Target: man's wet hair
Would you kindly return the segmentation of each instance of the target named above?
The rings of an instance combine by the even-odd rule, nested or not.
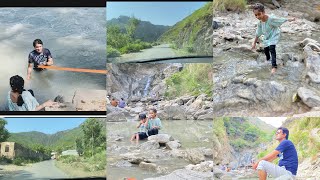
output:
[[[21,76],[17,75],[13,76],[10,79],[10,84],[11,88],[14,92],[18,92],[20,94],[23,92],[24,88],[24,80]]]
[[[288,141],[289,134],[289,130],[287,128],[283,127],[279,127],[278,130],[282,130],[282,133],[285,134],[286,134],[286,138]]]
[[[40,44],[43,45],[43,41],[42,43],[41,39],[35,39],[33,42],[33,47],[37,46],[36,45],[36,44]]]
[[[152,112],[157,113],[157,110],[155,108],[151,108],[150,111],[154,111]]]
[[[253,5],[253,11],[256,10],[261,11],[259,12],[264,12],[265,10],[264,5],[260,3],[257,3]]]

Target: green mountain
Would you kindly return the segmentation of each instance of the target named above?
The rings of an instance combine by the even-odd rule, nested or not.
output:
[[[173,44],[179,48],[191,47],[194,51],[198,53],[212,55],[213,51],[212,44],[212,36],[213,32],[212,28],[213,12],[213,2],[208,2],[208,3],[185,18],[181,21],[177,23],[161,36],[159,39],[160,42],[169,43]]]
[[[28,132],[14,133],[10,133],[10,136],[7,141],[11,141],[16,142],[26,147],[31,147],[36,144],[45,145],[43,146],[49,147],[53,149],[57,149],[55,148],[60,147],[67,149],[71,148],[75,148],[75,144],[76,138],[84,136],[83,135],[83,131],[82,133],[81,124],[80,126],[72,129],[56,132],[58,133],[52,134],[47,134],[40,132],[34,131]],[[98,119],[101,123],[105,128],[105,119]]]
[[[146,42],[153,42],[157,40],[160,36],[170,28],[170,26],[159,25],[155,25],[147,21],[143,21],[139,20],[139,25],[138,25],[134,35],[135,35],[136,38]],[[127,31],[126,30],[125,28],[129,21],[130,17],[126,16],[119,16],[118,18],[114,18],[110,20],[107,21],[107,28],[109,24],[110,25],[118,25],[123,32]]]

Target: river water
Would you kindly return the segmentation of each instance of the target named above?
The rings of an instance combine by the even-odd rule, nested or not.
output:
[[[0,69],[1,73],[0,80],[0,110],[5,110],[6,104],[7,94],[10,89],[9,82],[9,78],[15,75],[19,75],[26,79],[28,60],[28,55],[33,49],[33,40],[38,38],[42,40],[45,48],[48,48],[51,52],[56,66],[79,68],[100,69],[105,69],[106,58],[105,23],[105,8],[1,8],[0,13],[0,54],[1,62]],[[50,70],[46,70],[39,73],[33,71],[31,81],[25,82],[25,88],[34,90],[37,100],[41,103],[48,99],[52,99],[58,95],[64,95],[66,100],[70,100],[75,90],[79,88],[94,89],[100,90],[105,89],[106,83],[104,74],[96,74]]]
[[[213,136],[212,125],[213,121],[204,121],[182,120],[171,121],[169,120],[162,120],[163,127],[159,133],[164,133],[172,135],[173,138],[179,140],[182,146],[181,149],[195,148],[200,147],[212,148]],[[134,177],[138,179],[142,179],[150,177],[157,177],[161,175],[150,171],[144,170],[140,168],[136,165],[129,167],[118,167],[111,165],[114,163],[121,160],[119,157],[120,153],[113,151],[112,152],[108,151],[107,154],[108,167],[107,172],[107,176],[108,178],[117,180],[126,177]],[[117,144],[120,147],[136,146],[146,141],[140,141],[139,144],[134,143],[130,142],[130,136],[139,130],[136,127],[138,122],[120,122],[116,123],[107,123],[107,131],[109,135],[119,135],[125,138],[121,141],[115,143]],[[163,167],[168,167],[170,173],[171,172],[177,169],[182,169],[187,165],[191,163],[183,159],[170,157],[166,158],[163,158],[155,163]],[[107,146],[109,147],[113,145],[114,143],[108,143]]]

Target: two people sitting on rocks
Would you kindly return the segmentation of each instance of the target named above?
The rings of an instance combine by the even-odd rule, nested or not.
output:
[[[281,127],[279,129],[278,127],[276,134],[276,138],[280,143],[275,150],[270,153],[261,159],[257,162],[252,164],[253,169],[257,169],[258,170],[259,180],[266,180],[268,175],[270,175],[274,178],[285,179],[295,179],[298,167],[298,158],[296,149],[293,143],[289,140],[288,139],[289,135],[289,131],[287,128]],[[273,164],[272,161],[275,161],[274,160],[279,157],[279,164],[277,165]]]
[[[32,90],[25,90],[24,87],[24,79],[18,75],[17,75],[10,77],[10,83],[11,89],[8,93],[7,103],[8,105],[9,111],[38,111],[43,109],[48,106],[52,106],[56,103],[50,100],[49,100],[44,103],[40,105],[34,96],[34,94]]]
[[[139,127],[139,132],[135,133],[131,138],[131,141],[135,140],[134,139],[138,142],[140,140],[142,140],[148,138],[149,136],[158,134],[159,131],[162,127],[161,121],[157,116],[157,110],[153,108],[149,110],[149,115],[147,119],[147,116],[144,114],[140,114],[139,117],[140,122],[139,123],[137,127],[138,129]]]
[[[126,101],[125,103],[124,98],[120,98],[122,99],[119,101],[114,98],[113,97],[110,103],[111,105],[115,107],[124,108],[126,105]]]

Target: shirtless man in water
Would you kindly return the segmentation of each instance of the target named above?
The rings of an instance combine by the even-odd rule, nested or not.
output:
[[[38,68],[38,65],[44,65],[48,66],[53,65],[53,59],[49,49],[43,48],[43,42],[39,39],[37,39],[33,41],[34,50],[33,51],[29,53],[28,60],[28,61],[27,80],[31,79],[31,76],[32,68],[37,71],[39,71],[43,70],[42,68]],[[33,68],[32,66],[33,64]]]

